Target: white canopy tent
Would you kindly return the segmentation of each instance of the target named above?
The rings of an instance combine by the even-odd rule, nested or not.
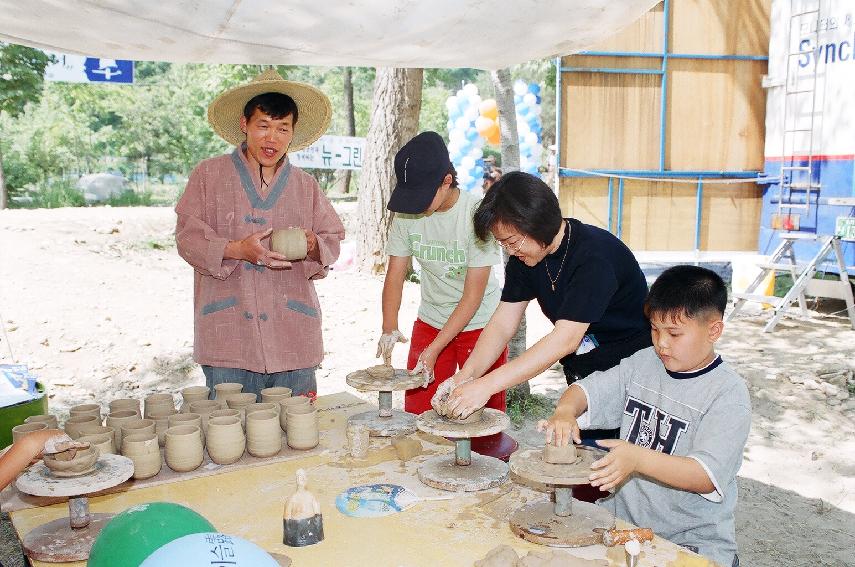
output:
[[[364,0],[357,2],[305,0],[173,0],[169,2],[142,2],[127,0],[0,0],[0,40],[55,51],[107,58],[183,62],[399,67],[467,67],[491,69],[582,50],[623,28],[655,4],[657,0]]]

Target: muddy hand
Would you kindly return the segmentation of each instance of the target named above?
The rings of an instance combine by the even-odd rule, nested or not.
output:
[[[378,342],[377,352],[375,356],[379,358],[382,357],[385,365],[391,366],[391,357],[394,346],[399,342],[404,343],[408,342],[408,339],[399,331],[396,329],[390,332],[382,334]]]
[[[423,376],[422,388],[427,388],[428,385],[433,382],[434,378],[433,373],[431,369],[427,363],[423,360],[419,359],[414,369],[410,371],[410,375],[414,376],[420,374]]]

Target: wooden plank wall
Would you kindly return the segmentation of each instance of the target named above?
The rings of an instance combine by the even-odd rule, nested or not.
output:
[[[686,60],[670,58],[667,81],[665,169],[677,170],[763,170],[765,93],[760,84],[768,66],[762,61]],[[660,76],[589,73],[564,73],[562,80],[561,166],[585,169],[657,169],[659,164]],[[673,53],[764,55],[768,52],[770,0],[670,0],[669,51]],[[695,184],[630,181],[625,182],[621,237],[634,250],[691,250],[695,248]],[[761,190],[752,183],[722,186],[704,185],[702,207],[701,250],[755,250],[761,210]],[[608,224],[607,179],[561,178],[559,199],[566,214],[605,228]],[[663,4],[659,4],[630,26],[592,49],[597,51],[662,52]],[[564,67],[660,68],[660,58],[568,56],[561,61]],[[617,228],[617,184],[615,180],[612,227]]]

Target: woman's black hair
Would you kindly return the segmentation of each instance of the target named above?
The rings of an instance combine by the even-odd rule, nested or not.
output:
[[[544,246],[550,245],[560,229],[563,220],[558,200],[552,190],[538,177],[522,172],[510,172],[503,175],[488,191],[475,212],[474,219],[474,231],[480,239],[485,240],[494,226],[502,224],[513,228]]]

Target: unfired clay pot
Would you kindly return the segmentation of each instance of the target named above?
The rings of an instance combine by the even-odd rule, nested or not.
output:
[[[158,443],[162,448],[165,444],[165,433],[169,426],[169,418],[173,415],[179,415],[165,407],[151,411],[149,419],[153,420],[155,424],[155,432],[158,437]]]
[[[221,408],[227,408],[226,402],[229,397],[234,394],[241,393],[244,384],[238,383],[231,383],[227,382],[214,385],[215,395],[214,399],[221,402]]]
[[[117,451],[122,451],[122,442],[123,432],[122,428],[124,424],[140,418],[138,413],[131,409],[126,410],[117,410],[108,415],[106,421],[106,425],[114,428],[115,432],[115,444]]]
[[[247,415],[254,412],[259,411],[272,411],[278,416],[280,412],[280,406],[278,403],[268,402],[263,402],[261,403],[255,403],[245,406],[244,410]]]
[[[269,388],[261,389],[261,394],[262,402],[266,403],[269,402],[277,403],[282,399],[291,397],[292,393],[292,389],[285,387],[273,387]]]
[[[301,228],[290,228],[286,229],[278,229],[273,231],[270,238],[270,244],[271,250],[285,256],[288,261],[295,261],[305,259],[307,254],[307,241],[305,231]]]
[[[91,415],[95,416],[101,421],[101,409],[99,404],[89,403],[91,404],[83,404],[72,406],[69,411],[71,416],[80,415]]]
[[[181,408],[181,413],[189,413],[191,404],[196,401],[207,400],[209,396],[210,390],[207,386],[191,386],[181,390],[183,401]]]
[[[237,394],[233,394],[228,397],[226,401],[229,408],[234,409],[240,409],[256,402],[257,395],[253,393],[239,393]]]
[[[213,462],[222,465],[236,462],[241,458],[245,450],[246,440],[239,416],[224,416],[216,417],[212,415],[208,422],[207,445],[208,454]]]
[[[79,449],[71,460],[58,460],[55,455],[43,455],[43,463],[50,469],[53,475],[59,477],[71,477],[83,475],[93,471],[99,455],[98,449],[90,445],[90,447],[83,449]]]
[[[177,472],[188,472],[194,470],[200,466],[204,460],[203,445],[200,427],[195,425],[181,425],[168,428],[166,432],[165,459],[168,466]]]
[[[77,441],[89,442],[91,446],[95,447],[101,455],[106,454],[116,454],[114,443],[114,437],[113,428],[110,428],[110,433],[95,433],[82,435]]]
[[[568,445],[559,447],[551,443],[545,444],[543,451],[543,461],[547,463],[556,464],[572,464],[576,462],[577,458],[577,454],[575,446],[571,442]]]
[[[161,412],[165,410],[171,410],[171,413],[176,413],[174,400],[172,394],[162,393],[149,395],[145,398],[144,417],[149,419],[152,412],[153,411]]]
[[[79,436],[82,437],[87,435],[108,434],[114,437],[115,429],[111,426],[103,426],[96,423],[84,423],[79,426]]]
[[[78,415],[69,417],[64,424],[64,428],[66,432],[72,439],[76,439],[81,435],[80,426],[84,424],[89,424],[100,425],[100,419],[92,415]]]
[[[242,429],[245,429],[245,412],[237,409],[232,409],[222,409],[211,412],[209,419],[209,426],[210,424],[210,419],[217,417],[237,417],[241,425]]]
[[[36,422],[34,423],[26,423],[15,426],[12,429],[12,435],[13,443],[17,443],[19,439],[32,432],[41,430],[48,429],[47,423],[41,422]]]
[[[141,404],[141,400],[130,398],[118,398],[120,399],[115,399],[109,402],[109,407],[110,413],[125,410],[134,410],[140,418],[142,417]]]
[[[37,415],[29,416],[25,419],[25,423],[45,423],[48,429],[59,429],[57,417],[51,414],[45,415]]]
[[[205,438],[205,433],[202,427],[201,417],[199,414],[191,413],[179,413],[169,417],[169,427],[173,427],[181,425],[190,425],[199,427],[201,434],[203,445]]]
[[[143,479],[152,477],[156,475],[160,472],[162,465],[161,455],[156,434],[153,433],[130,434],[123,438],[122,454],[132,460],[134,464],[134,479]]]
[[[288,444],[291,448],[304,450],[310,449],[318,445],[319,441],[319,436],[317,416],[317,410],[310,405],[288,406],[286,410],[287,440]]]
[[[297,396],[293,397],[284,398],[279,401],[280,409],[279,418],[280,416],[280,426],[283,431],[287,431],[287,422],[286,415],[288,407],[293,407],[305,405],[309,407],[310,403],[309,398],[304,396]]]
[[[251,455],[258,457],[270,457],[279,453],[282,447],[282,435],[277,414],[271,410],[250,412],[247,416],[246,428],[247,450]]]
[[[207,434],[208,421],[211,413],[221,408],[218,401],[214,400],[202,400],[200,401],[192,402],[190,405],[190,412],[199,415],[201,419],[201,423],[203,434]]]
[[[122,424],[123,436],[138,433],[149,433],[156,434],[156,429],[154,420],[150,419],[134,419]]]

